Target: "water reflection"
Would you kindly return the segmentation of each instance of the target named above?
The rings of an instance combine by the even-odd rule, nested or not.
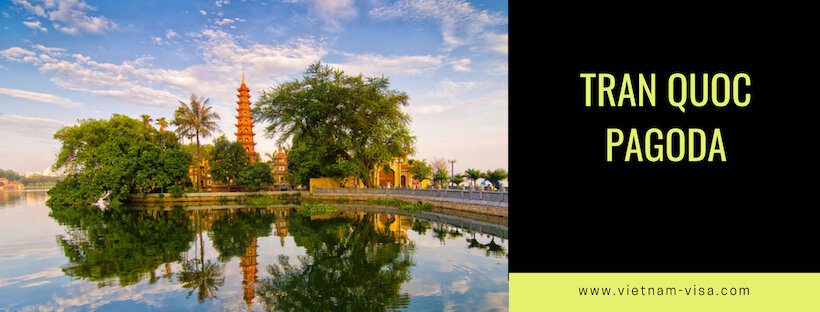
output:
[[[185,298],[195,297],[198,304],[206,304],[212,300],[239,300],[219,298],[226,285],[226,273],[232,260],[238,258],[244,304],[249,310],[255,305],[268,311],[379,311],[404,310],[411,306],[412,294],[403,289],[411,279],[416,262],[416,241],[427,236],[441,244],[461,241],[464,250],[483,250],[485,257],[506,260],[507,254],[501,238],[460,227],[412,216],[358,209],[342,209],[335,213],[311,216],[299,214],[294,205],[257,208],[236,206],[208,207],[169,207],[100,211],[94,208],[74,207],[52,207],[50,216],[68,229],[56,238],[69,262],[61,269],[65,275],[94,282],[100,287],[122,287],[146,281],[152,285],[161,280],[178,285],[185,290]],[[282,252],[264,266],[259,264],[259,239],[277,238],[280,246],[285,247],[286,237],[304,252]],[[216,258],[206,256],[206,251],[216,251]]]

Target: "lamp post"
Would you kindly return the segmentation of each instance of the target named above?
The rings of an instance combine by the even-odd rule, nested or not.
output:
[[[454,176],[454,163],[457,161],[454,159],[447,161],[451,163],[451,178],[455,177]],[[452,183],[452,181],[449,182]]]

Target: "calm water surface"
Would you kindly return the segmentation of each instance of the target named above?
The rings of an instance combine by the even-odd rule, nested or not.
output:
[[[154,310],[261,311],[508,311],[508,244],[506,226],[433,213],[405,214],[389,207],[338,205],[340,212],[313,216],[297,213],[294,206],[246,207],[232,205],[146,208],[138,206],[123,212],[102,212],[91,209],[49,209],[45,204],[46,192],[0,191],[0,311],[150,311]]]

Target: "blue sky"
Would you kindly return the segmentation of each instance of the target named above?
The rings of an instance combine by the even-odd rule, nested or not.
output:
[[[56,130],[85,118],[108,118],[115,112],[138,118],[142,114],[171,119],[174,109],[192,93],[207,97],[222,117],[220,128],[229,139],[234,139],[236,91],[243,71],[254,102],[261,91],[301,77],[308,64],[318,61],[343,69],[347,74],[382,75],[390,78],[392,89],[408,92],[411,104],[405,109],[414,118],[410,128],[417,137],[416,159],[456,159],[455,172],[462,172],[468,168],[487,169],[508,168],[508,1],[411,0],[403,1],[301,0],[269,1],[246,0],[170,1],[13,0],[0,3],[0,168],[22,172],[42,171],[52,164],[60,144],[51,137]],[[257,153],[275,152],[275,139],[264,136],[263,125],[255,125]]]

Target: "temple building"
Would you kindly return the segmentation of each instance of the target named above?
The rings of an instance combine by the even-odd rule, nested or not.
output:
[[[240,100],[236,102],[238,105],[237,112],[238,112],[236,125],[237,129],[236,135],[237,141],[241,143],[245,149],[252,163],[257,161],[257,155],[254,148],[256,143],[252,140],[254,136],[252,119],[250,111],[250,106],[251,102],[249,100],[250,96],[249,92],[250,90],[245,83],[244,74],[243,72],[241,86],[236,90],[240,93],[237,95]]]
[[[416,187],[424,188],[429,184],[429,180],[418,181],[412,178],[413,175],[410,171],[413,167],[406,155],[399,157],[394,157],[389,163],[375,166],[371,176],[374,180],[372,184],[379,187],[407,187],[411,188]]]
[[[279,190],[288,190],[290,186],[286,179],[286,175],[288,174],[288,169],[287,156],[280,147],[278,151],[274,156],[272,160],[272,171],[274,178],[274,189]]]

